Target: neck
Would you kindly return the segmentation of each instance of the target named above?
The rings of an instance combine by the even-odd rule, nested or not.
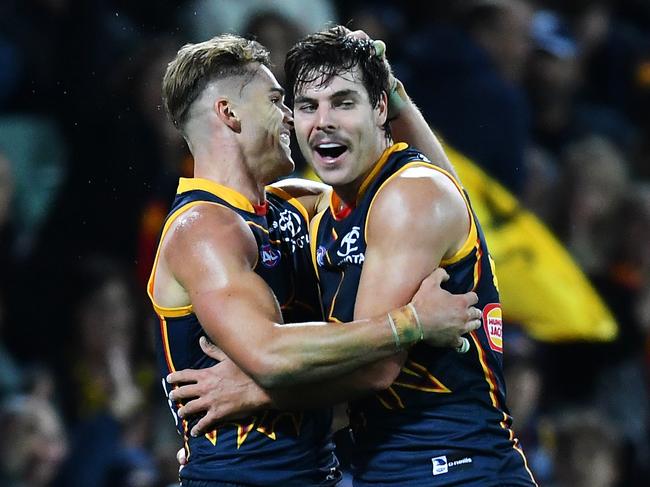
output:
[[[236,143],[219,141],[205,146],[193,147],[194,165],[194,177],[207,179],[228,187],[242,194],[254,205],[262,205],[265,200],[265,183],[258,178],[250,171],[240,147]]]

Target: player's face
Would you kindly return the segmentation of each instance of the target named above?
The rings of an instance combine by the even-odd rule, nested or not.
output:
[[[368,94],[361,80],[360,75],[356,69],[350,72],[335,76],[328,84],[321,86],[320,80],[304,86],[296,93],[294,107],[294,117],[296,136],[302,152],[315,171],[323,181],[339,189],[348,189],[356,191],[363,180],[385,148],[385,134],[381,127],[386,119],[386,105],[384,97],[375,108],[370,103]]]
[[[294,168],[294,163],[291,157],[290,144],[290,132],[293,122],[289,108],[284,103],[284,91],[268,68],[261,65],[254,78],[243,87],[241,105],[235,108],[241,122],[242,147],[253,171],[266,183],[290,173]]]

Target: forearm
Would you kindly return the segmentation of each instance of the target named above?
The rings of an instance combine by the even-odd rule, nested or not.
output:
[[[347,324],[335,323],[310,323],[282,325],[274,326],[272,339],[266,342],[265,351],[268,360],[272,361],[266,368],[269,373],[262,379],[253,373],[253,378],[262,385],[274,389],[291,385],[319,381],[349,373],[363,366],[393,355],[400,350],[407,348],[420,340],[421,334],[419,327],[413,322],[407,323],[408,316],[414,316],[408,308],[404,307],[397,311],[392,312],[394,331],[387,314],[375,318],[359,320]]]
[[[458,179],[454,169],[446,155],[442,146],[424,118],[420,111],[407,94],[401,82],[397,81],[398,85],[396,90],[390,97],[399,97],[398,101],[400,106],[399,110],[395,118],[390,123],[391,132],[394,140],[406,142],[419,150],[431,160],[435,164],[449,172],[457,179]]]
[[[278,409],[287,410],[302,410],[330,406],[343,402],[351,401],[375,392],[388,388],[396,378],[406,358],[406,353],[402,352],[381,361],[366,365],[345,375],[310,384],[306,384],[285,388],[272,389],[266,391],[271,401],[271,406]]]

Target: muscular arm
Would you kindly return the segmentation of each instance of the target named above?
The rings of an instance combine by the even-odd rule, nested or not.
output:
[[[253,270],[257,257],[257,248],[252,234],[245,223],[233,213],[219,206],[200,205],[180,216],[163,242],[162,261],[158,271],[163,284],[167,275],[168,285],[153,289],[159,305],[169,306],[170,297],[164,291],[171,288],[169,281],[175,281],[184,289],[195,313],[209,337],[247,374],[263,386],[272,388],[291,383],[315,381],[347,372],[365,364],[395,353],[395,342],[385,314],[373,319],[358,320],[346,325],[321,322],[282,324],[279,308],[274,296],[266,284]],[[414,327],[406,330],[405,340],[409,345],[418,340],[419,331]]]
[[[439,264],[443,257],[451,255],[463,244],[469,230],[469,217],[464,201],[451,181],[443,175],[426,168],[415,168],[406,171],[399,177],[389,183],[378,196],[368,217],[367,230],[367,248],[355,305],[355,319],[363,319],[407,304],[416,292],[420,284]],[[356,398],[371,392],[388,388],[398,375],[407,355],[403,352],[362,367],[345,376],[307,388],[303,386],[301,394],[282,394],[270,392],[276,406],[310,407],[326,402],[333,403]],[[462,305],[459,300],[457,310],[450,310],[452,295],[441,290],[439,305],[440,313],[447,313],[460,312]]]
[[[389,183],[378,196],[368,217],[367,230],[367,245],[361,278],[355,304],[355,319],[363,319],[407,304],[416,292],[420,284],[439,264],[442,258],[452,254],[463,244],[469,230],[469,217],[464,201],[451,181],[443,175],[426,168],[415,168],[406,171],[399,177]],[[325,401],[331,403],[358,398],[370,392],[383,390],[389,387],[398,375],[405,360],[406,353],[402,352],[364,366],[343,377],[321,383],[312,387],[303,386],[301,394],[281,394],[271,391],[270,395],[276,406],[313,407]],[[441,290],[438,309],[443,313],[452,313],[450,294]]]
[[[298,200],[304,206],[308,214],[310,220],[314,216],[328,205],[329,197],[331,191],[331,187],[325,184],[305,179],[295,178],[288,178],[274,183],[271,187],[279,188]]]

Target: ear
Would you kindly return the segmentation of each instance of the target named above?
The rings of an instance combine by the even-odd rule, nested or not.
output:
[[[214,103],[214,110],[218,118],[227,126],[232,130],[238,133],[241,132],[241,123],[239,119],[233,110],[232,103],[228,99],[224,98],[218,98]]]
[[[377,121],[377,125],[381,127],[385,125],[387,119],[388,113],[388,105],[387,96],[386,92],[382,91],[380,95],[378,103],[376,108],[378,117]]]

